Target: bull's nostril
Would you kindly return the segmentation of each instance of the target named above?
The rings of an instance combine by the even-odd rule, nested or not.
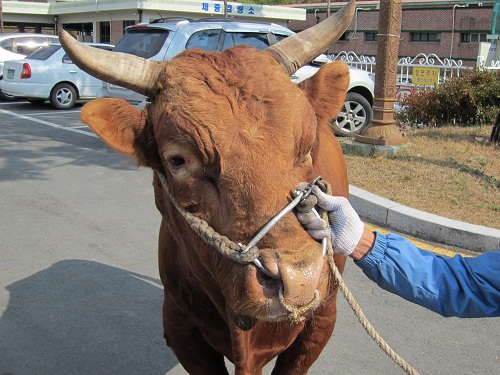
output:
[[[269,282],[273,280],[274,278],[264,272],[263,272],[259,270],[259,275],[260,279],[261,279],[266,282]]]
[[[270,298],[277,295],[279,290],[282,286],[282,281],[266,273],[259,269],[257,271],[257,280],[263,289],[266,296]]]

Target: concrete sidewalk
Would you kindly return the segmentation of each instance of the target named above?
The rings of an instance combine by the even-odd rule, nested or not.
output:
[[[500,230],[466,223],[417,210],[387,199],[350,185],[350,202],[361,218],[372,224],[381,226],[387,229],[397,231],[414,236],[422,240],[430,241],[445,245],[457,247],[476,252],[483,252],[500,249]]]

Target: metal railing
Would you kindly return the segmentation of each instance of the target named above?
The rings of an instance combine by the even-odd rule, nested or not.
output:
[[[450,77],[459,76],[462,69],[470,69],[473,67],[463,66],[462,60],[456,60],[447,58],[441,59],[435,54],[427,54],[420,53],[414,57],[403,57],[398,60],[398,73],[397,84],[411,83],[411,79],[414,67],[432,67],[439,68],[440,72],[440,81],[445,80]],[[347,65],[357,67],[368,71],[373,74],[375,70],[376,58],[372,56],[357,55],[354,51],[342,51],[337,54],[328,55],[328,58],[333,61],[338,60],[345,62]]]
[[[482,56],[478,56],[477,62],[477,66],[481,69],[492,70],[496,70],[500,69],[500,60],[494,61],[496,60],[491,61],[489,66],[487,65],[483,57]]]

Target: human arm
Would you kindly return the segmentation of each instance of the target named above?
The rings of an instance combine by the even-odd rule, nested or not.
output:
[[[355,262],[369,278],[382,288],[398,295],[411,302],[418,304],[446,317],[455,316],[464,318],[500,316],[500,251],[489,252],[476,257],[464,257],[457,255],[452,258],[442,256],[420,249],[403,237],[390,233],[385,236],[376,232],[374,245],[369,253],[360,260]]]
[[[340,197],[334,197],[315,191],[318,198],[318,205],[328,211],[329,225],[322,225],[330,230],[335,252],[350,256],[368,277],[384,289],[445,316],[474,317],[500,316],[500,251],[489,252],[474,258],[468,258],[458,255],[452,258],[444,257],[420,249],[404,238],[393,234],[384,235],[372,232],[364,226],[347,199]],[[324,233],[319,222],[314,222],[314,230],[308,232],[315,238],[320,238]],[[346,235],[352,237],[344,242],[341,237]],[[357,243],[353,248],[349,245],[357,239]],[[302,221],[299,215],[299,220],[308,228],[308,224]]]

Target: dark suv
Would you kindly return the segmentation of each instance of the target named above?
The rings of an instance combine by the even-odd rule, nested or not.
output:
[[[280,25],[269,23],[246,22],[222,19],[205,19],[195,20],[184,18],[162,18],[151,22],[134,25],[126,28],[124,36],[117,44],[114,51],[127,53],[153,60],[169,60],[186,49],[195,48],[212,51],[221,51],[234,46],[244,44],[261,50],[285,38],[294,34],[294,32]],[[372,116],[373,90],[374,84],[373,77],[366,71],[350,67],[350,85],[345,104],[338,117],[332,121],[332,129],[339,134],[348,134],[359,133],[370,121]],[[103,82],[103,86],[98,93],[98,97],[107,97],[122,98],[135,105],[144,106],[146,97],[119,86]],[[320,55],[308,65],[300,69],[292,75],[291,81],[297,83],[311,76],[324,64],[330,62],[325,55]]]

